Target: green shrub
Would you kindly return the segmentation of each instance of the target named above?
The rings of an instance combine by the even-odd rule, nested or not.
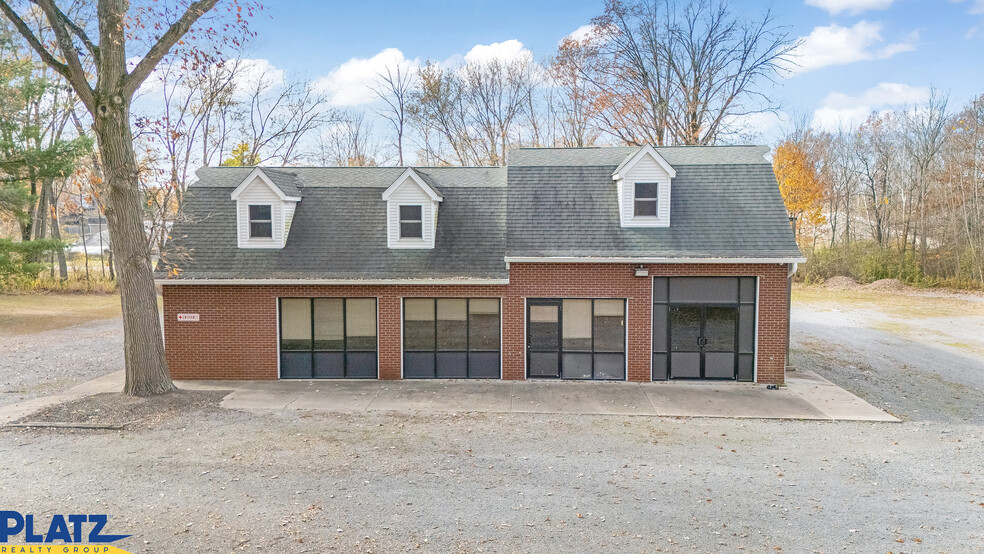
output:
[[[965,286],[972,280],[960,276],[926,275],[920,269],[918,254],[909,248],[903,254],[899,246],[885,247],[874,241],[856,241],[849,246],[819,247],[808,255],[808,261],[799,268],[798,276],[808,283],[818,283],[835,276],[848,276],[862,283],[868,283],[882,279],[897,279],[913,286],[939,286],[945,283],[950,286],[957,282]]]
[[[13,286],[18,287],[27,282],[36,280],[41,272],[48,268],[48,264],[38,261],[49,258],[54,252],[67,247],[66,243],[53,239],[39,239],[31,241],[15,242],[11,239],[0,239],[0,290]]]

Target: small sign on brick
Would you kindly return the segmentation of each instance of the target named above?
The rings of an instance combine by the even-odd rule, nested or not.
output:
[[[176,315],[179,322],[196,322],[200,321],[200,317],[198,313],[180,313]]]

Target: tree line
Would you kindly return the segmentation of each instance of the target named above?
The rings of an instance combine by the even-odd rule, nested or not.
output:
[[[778,144],[774,157],[775,170],[790,214],[798,217],[798,237],[810,260],[803,270],[806,278],[818,281],[836,275],[846,275],[867,281],[891,277],[914,284],[984,287],[984,94],[959,107],[951,108],[946,94],[934,89],[927,101],[896,111],[872,114],[862,124],[835,132],[820,131],[801,125]]]
[[[251,18],[262,6],[243,0],[177,0],[172,2],[0,0],[2,64],[0,73],[0,224],[15,228],[17,241],[0,244],[0,273],[16,265],[37,270],[38,241],[52,240],[71,196],[98,207],[108,221],[122,301],[127,393],[145,395],[170,391],[152,271],[152,251],[163,245],[198,165],[373,165],[384,163],[427,165],[505,165],[509,149],[518,146],[584,146],[609,144],[702,145],[738,140],[750,132],[747,116],[779,108],[764,92],[789,64],[796,44],[770,11],[753,18],[732,9],[726,0],[610,0],[583,34],[566,38],[545,63],[526,53],[508,59],[468,60],[455,66],[396,64],[385,67],[372,87],[373,113],[337,109],[314,83],[282,74],[248,58]],[[955,143],[980,141],[978,131],[946,132],[951,181],[942,186],[931,144],[913,142],[904,159],[889,146],[898,123],[875,122],[855,139],[844,140],[851,169],[840,169],[810,145],[820,137],[807,132],[788,141],[805,152],[800,168],[813,168],[824,187],[849,187],[852,193],[822,195],[832,235],[851,244],[864,237],[862,220],[885,249],[918,250],[926,270],[945,239],[944,221],[954,228],[963,209],[967,253],[960,262],[973,265],[980,251],[979,161],[968,162]],[[839,171],[853,175],[842,180],[827,177]],[[873,186],[871,205],[865,192]]]

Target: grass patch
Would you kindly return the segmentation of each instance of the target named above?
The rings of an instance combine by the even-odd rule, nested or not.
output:
[[[973,346],[967,343],[959,342],[948,342],[943,344],[947,346],[953,347],[955,348],[973,351],[976,350]]]
[[[25,294],[21,295],[1,295],[0,300],[0,335],[15,335],[28,334],[68,327],[93,320],[114,318],[121,316],[121,307],[119,294]]]
[[[793,289],[792,299],[793,305],[808,305],[815,308],[842,309],[869,309],[896,316],[908,318],[970,316],[984,316],[984,302],[951,294],[939,293],[929,293],[917,290],[899,291],[845,290],[834,290],[821,287],[796,284]]]

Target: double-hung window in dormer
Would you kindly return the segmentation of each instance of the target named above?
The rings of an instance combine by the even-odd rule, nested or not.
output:
[[[248,205],[249,227],[249,238],[273,238],[272,205]]]
[[[421,239],[423,235],[422,205],[399,205],[399,235],[401,239]]]
[[[634,183],[634,217],[658,217],[658,199],[659,183]]]

